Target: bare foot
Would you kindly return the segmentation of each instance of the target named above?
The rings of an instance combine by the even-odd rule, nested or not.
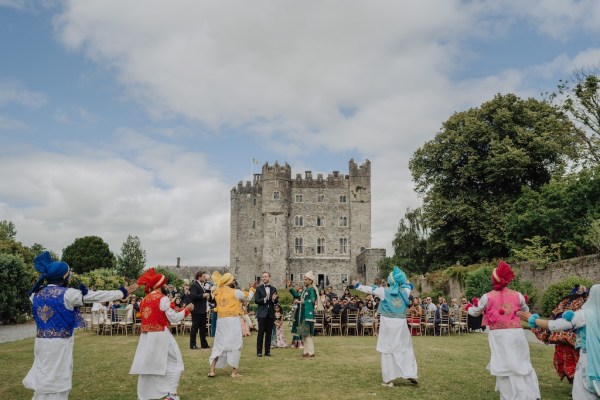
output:
[[[215,373],[214,371],[210,371],[208,374],[208,377],[215,377]]]
[[[242,376],[242,375],[237,372],[232,372],[231,377],[234,378],[238,378]]]

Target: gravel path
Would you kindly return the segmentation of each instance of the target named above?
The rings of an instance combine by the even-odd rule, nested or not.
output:
[[[0,325],[0,343],[4,343],[16,341],[28,338],[34,337],[36,333],[36,328],[35,323],[30,323],[14,325]]]

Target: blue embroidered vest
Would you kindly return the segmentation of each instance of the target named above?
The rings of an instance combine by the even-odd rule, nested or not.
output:
[[[65,309],[64,300],[64,294],[68,288],[57,286],[48,286],[43,288],[34,295],[33,304],[33,314],[37,327],[37,338],[67,338],[73,336],[73,331],[78,323],[78,309],[72,310]]]
[[[378,308],[381,315],[390,318],[406,318],[406,311],[408,303],[408,299],[406,294],[403,289],[399,289],[399,294],[396,296],[392,296],[387,288],[385,290],[385,296],[380,303]]]

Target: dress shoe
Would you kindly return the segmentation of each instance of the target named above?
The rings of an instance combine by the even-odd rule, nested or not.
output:
[[[265,356],[269,357],[272,355],[269,353],[265,353]]]
[[[190,346],[190,349],[194,349],[194,350],[199,348],[196,346]]]
[[[262,353],[257,353],[257,357],[262,357]]]

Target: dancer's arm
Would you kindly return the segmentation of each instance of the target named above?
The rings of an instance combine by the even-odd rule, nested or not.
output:
[[[478,302],[477,306],[473,305],[465,307],[468,311],[468,314],[474,317],[478,317],[483,314],[483,312],[485,309],[487,304],[488,298],[487,293],[486,292],[478,301]]]
[[[563,318],[559,318],[555,320],[550,320],[539,318],[539,315],[523,311],[516,313],[523,320],[529,323],[531,328],[540,327],[538,328],[547,329],[553,332],[556,331],[561,331],[580,328],[586,325],[585,314],[580,310],[569,313],[569,311],[563,313]]]
[[[361,285],[358,281],[354,280],[353,279],[352,284],[353,285],[355,289],[368,294],[371,294],[380,298],[384,298],[385,296],[385,289],[382,287],[373,288],[372,286]]]
[[[165,296],[161,298],[159,308],[164,311],[170,323],[176,323],[184,319],[184,317],[188,315],[193,308],[194,307],[192,303],[188,304],[184,309],[178,312],[171,308],[169,297]]]

